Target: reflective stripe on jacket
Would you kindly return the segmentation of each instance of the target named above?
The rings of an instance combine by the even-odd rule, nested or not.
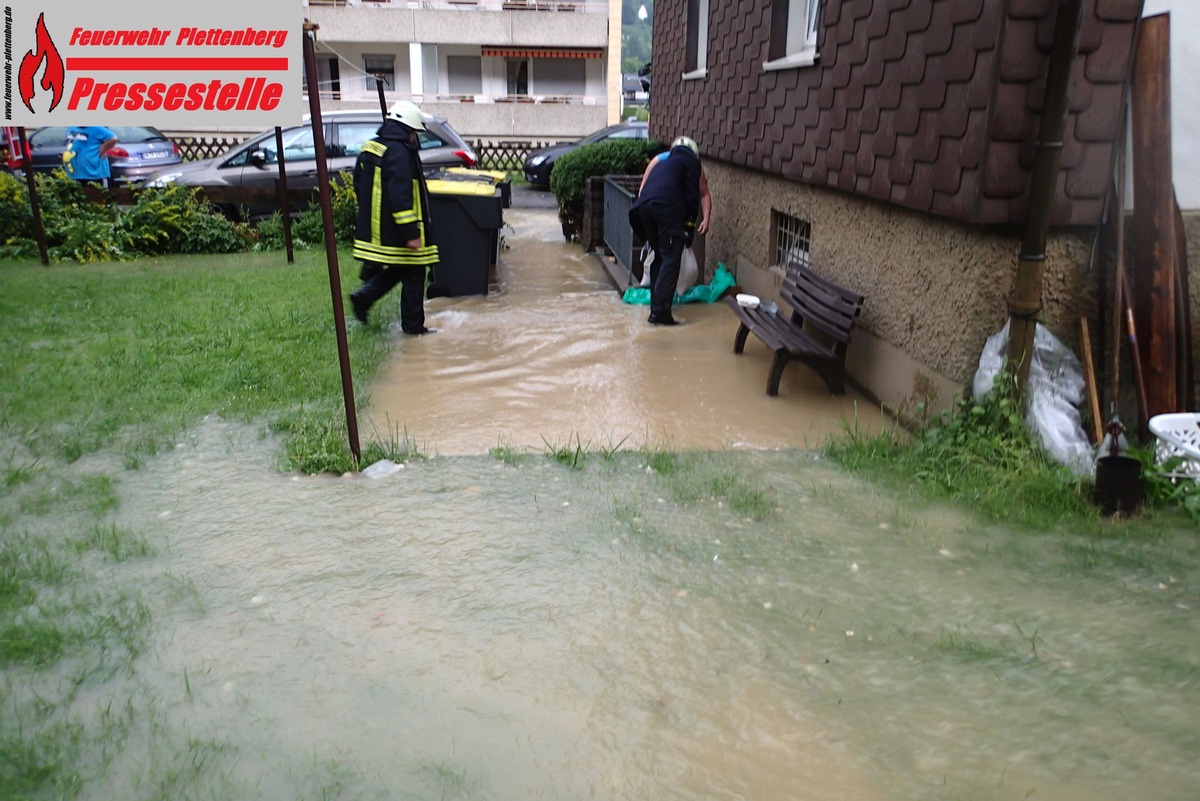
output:
[[[408,143],[408,129],[393,120],[386,120],[375,138],[365,143],[355,165],[353,180],[358,203],[352,256],[358,259],[392,265],[435,265],[439,258],[430,219],[428,192],[416,147]],[[421,242],[420,248],[410,249],[406,243],[415,239]]]

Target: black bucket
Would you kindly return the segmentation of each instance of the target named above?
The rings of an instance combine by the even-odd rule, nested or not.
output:
[[[1112,515],[1118,512],[1132,513],[1140,507],[1144,499],[1144,487],[1142,481],[1142,464],[1138,460],[1124,456],[1106,456],[1097,460],[1096,465],[1094,500],[1106,515]]]

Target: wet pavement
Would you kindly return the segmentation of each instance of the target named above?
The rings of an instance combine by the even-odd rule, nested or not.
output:
[[[434,299],[427,304],[427,324],[439,330],[437,335],[411,339],[398,333],[398,308],[383,311],[396,338],[394,351],[371,386],[366,428],[384,435],[404,431],[428,452],[446,455],[480,454],[494,447],[539,450],[572,444],[588,449],[609,449],[616,446],[706,449],[817,448],[849,422],[871,431],[885,421],[877,406],[852,390],[842,397],[832,396],[814,371],[795,363],[786,369],[778,397],[766,396],[766,382],[773,353],[752,336],[742,356],[731,352],[738,321],[723,303],[679,305],[675,314],[685,324],[669,329],[647,324],[648,307],[623,303],[597,255],[585,253],[579,244],[564,241],[551,193],[517,186],[502,232],[505,242],[490,295]]]

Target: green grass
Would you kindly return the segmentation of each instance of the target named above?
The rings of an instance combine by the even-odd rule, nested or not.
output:
[[[118,673],[134,673],[152,613],[136,587],[94,581],[98,557],[108,569],[154,552],[144,535],[117,523],[119,469],[136,470],[206,415],[266,424],[283,436],[282,468],[311,472],[356,470],[348,444],[328,275],[323,252],[298,252],[294,266],[280,252],[150,259],[136,262],[53,266],[0,260],[0,449],[0,679],[9,683],[23,676],[30,692],[0,692],[0,799],[74,798],[85,774],[106,768],[81,751],[80,741],[114,742],[129,720],[103,720],[84,733],[75,704],[79,692],[92,692]],[[211,777],[220,780],[223,744],[189,741],[145,779],[149,797],[184,798]],[[347,335],[358,403],[390,345],[385,327],[350,325]],[[400,427],[362,437],[363,460],[421,458],[423,449]],[[205,613],[196,588],[185,580],[168,590],[199,616]],[[356,284],[357,264],[342,253],[343,293]],[[79,461],[99,451],[117,456],[116,472],[102,455],[100,465]],[[390,298],[378,307],[384,321],[399,300]]]
[[[506,465],[515,467],[523,465],[528,459],[529,455],[526,451],[512,444],[506,443],[502,441],[498,441],[497,445],[489,449],[489,455],[494,459],[501,462]]]
[[[1128,520],[1104,518],[1092,498],[1092,479],[1075,475],[1052,459],[1033,438],[1021,417],[1020,405],[1012,389],[998,384],[999,388],[980,401],[964,400],[953,410],[913,436],[887,428],[872,433],[844,421],[841,433],[830,438],[822,452],[844,467],[894,487],[909,488],[928,498],[949,500],[990,520],[1003,522],[1028,530],[1066,530],[1098,537],[1110,536]],[[1156,536],[1186,522],[1179,506],[1150,502],[1136,517],[1136,530],[1143,536]]]
[[[547,458],[551,458],[563,465],[576,470],[582,469],[586,460],[587,450],[577,433],[568,437],[565,443],[550,442],[543,437],[543,441],[545,448],[544,452]]]
[[[298,252],[293,266],[278,252],[148,259],[132,263],[42,266],[28,263],[0,262],[0,407],[0,427],[14,432],[35,458],[52,457],[70,462],[121,440],[127,466],[135,467],[177,433],[209,413],[237,420],[274,419],[289,436],[289,466],[299,470],[353,469],[347,446],[336,442],[345,429],[338,358],[324,252]],[[351,325],[347,336],[358,403],[389,343],[382,327]],[[356,284],[357,265],[341,253],[343,294]],[[6,481],[19,481],[26,466],[10,459]]]
[[[91,550],[99,551],[112,561],[121,562],[134,558],[152,555],[154,551],[145,538],[136,533],[112,523],[98,523],[85,535],[74,542],[75,549],[81,553]]]

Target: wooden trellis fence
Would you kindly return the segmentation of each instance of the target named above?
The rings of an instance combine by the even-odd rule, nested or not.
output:
[[[210,158],[220,155],[245,141],[245,137],[180,137],[173,140],[178,147],[184,161],[192,161]]]
[[[479,139],[470,144],[480,158],[480,166],[487,169],[512,171],[522,169],[526,158],[531,151],[559,143],[550,141],[490,140]],[[198,137],[179,137],[174,139],[185,161],[192,161],[215,157],[244,142],[249,137],[225,136],[200,136]]]
[[[525,159],[531,151],[556,144],[558,142],[534,142],[511,140],[477,140],[471,145],[480,159],[480,166],[486,169],[501,170],[519,170],[523,169]]]

